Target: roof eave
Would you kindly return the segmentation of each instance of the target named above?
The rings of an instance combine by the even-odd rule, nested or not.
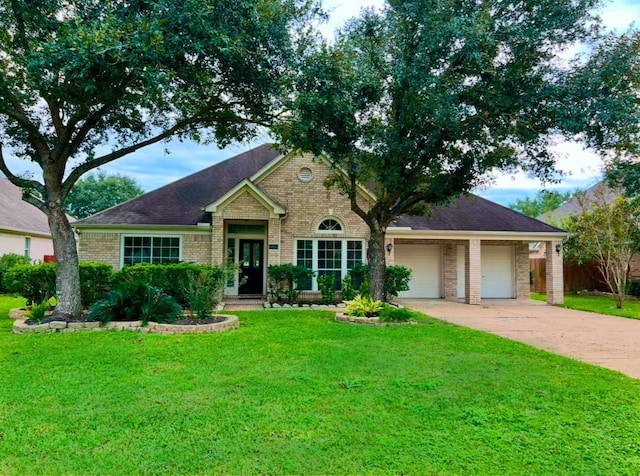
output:
[[[31,230],[17,228],[5,226],[0,226],[0,233],[5,232],[12,234],[18,234],[22,235],[42,237],[47,238],[51,238],[51,234],[46,232]]]
[[[535,232],[513,231],[476,231],[454,230],[415,230],[408,227],[387,227],[387,237],[400,238],[443,239],[477,239],[494,240],[523,241],[549,241],[563,239],[567,237],[568,233],[563,231],[553,232]]]
[[[83,231],[93,230],[93,229],[102,231],[109,230],[143,230],[158,231],[162,230],[181,231],[193,231],[210,232],[212,224],[208,223],[200,223],[195,225],[163,224],[85,224],[71,225],[75,229],[80,229]]]

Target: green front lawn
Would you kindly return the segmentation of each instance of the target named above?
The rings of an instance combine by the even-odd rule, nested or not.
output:
[[[612,297],[602,296],[578,295],[565,295],[563,307],[571,309],[586,311],[609,315],[636,319],[640,319],[640,300],[634,299],[626,299],[623,305],[623,309],[616,309],[615,301]],[[531,298],[535,300],[546,301],[546,295],[542,294],[532,293]]]
[[[39,335],[13,335],[6,312],[20,301],[0,297],[0,474],[336,474],[480,474],[484,475],[561,474],[640,474],[640,382],[617,373],[553,355],[495,336],[426,319],[418,326],[376,328],[336,323],[329,311],[260,311],[239,313],[241,329],[218,335],[163,336],[113,331]]]

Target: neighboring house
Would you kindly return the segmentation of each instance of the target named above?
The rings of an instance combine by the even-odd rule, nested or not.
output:
[[[620,192],[610,189],[602,180],[584,191],[576,194],[569,200],[565,202],[557,208],[546,213],[538,217],[538,219],[547,223],[557,226],[562,226],[562,221],[569,216],[582,213],[582,203],[590,203],[597,199],[600,200],[604,199],[607,202],[612,203],[616,198],[620,196]]]
[[[232,261],[239,264],[245,283],[237,275],[226,289],[226,296],[265,295],[267,290],[267,265],[293,263],[311,268],[320,275],[331,274],[343,279],[350,268],[366,260],[368,227],[350,208],[349,200],[334,190],[326,190],[323,183],[332,170],[326,161],[309,155],[281,154],[269,145],[263,145],[132,200],[75,223],[81,260],[100,260],[119,268],[141,262],[157,263],[179,261],[214,264]],[[410,291],[402,294],[406,297],[460,299],[476,305],[483,298],[529,299],[529,272],[528,247],[530,242],[548,241],[552,250],[566,235],[563,231],[481,198],[469,195],[460,198],[448,206],[435,207],[432,214],[422,217],[402,216],[387,231],[387,263],[407,266],[413,270]],[[562,302],[562,255],[549,253],[550,273],[548,298],[551,303]],[[372,192],[362,187],[356,198],[365,209],[373,198]],[[312,279],[308,291],[317,292],[317,279]]]
[[[45,256],[53,256],[53,245],[46,215],[36,207],[22,200],[22,192],[20,188],[14,185],[6,179],[0,177],[0,256],[9,253],[24,255],[34,260],[44,260]]]
[[[578,194],[557,208],[537,218],[554,226],[562,226],[562,222],[570,216],[581,214],[584,206],[597,200],[609,203],[613,203],[615,199],[621,196],[621,191],[610,188],[604,181],[600,181],[588,189]],[[630,262],[629,277],[631,281],[640,281],[640,253],[636,253]],[[544,243],[540,243],[537,247],[534,246],[531,251],[531,259],[541,258],[545,256],[545,247]]]

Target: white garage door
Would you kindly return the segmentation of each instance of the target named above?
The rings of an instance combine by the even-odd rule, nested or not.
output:
[[[404,266],[413,270],[410,283],[410,290],[405,292],[399,293],[399,297],[424,298],[440,298],[442,295],[441,289],[442,273],[442,251],[440,245],[408,244],[400,244],[395,246],[395,264]]]
[[[487,245],[481,247],[481,298],[514,298],[514,284],[515,280],[514,273],[514,248],[511,246],[497,246]]]

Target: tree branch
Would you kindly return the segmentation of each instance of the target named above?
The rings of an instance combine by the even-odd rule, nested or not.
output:
[[[6,96],[13,107],[13,109],[9,108],[5,109],[4,113],[18,122],[27,132],[31,144],[38,153],[41,160],[49,158],[50,151],[43,136],[41,135],[37,126],[31,122],[22,106],[16,97],[10,92],[6,90]]]
[[[123,148],[100,157],[84,162],[71,171],[69,175],[64,181],[62,185],[62,196],[66,197],[73,186],[81,176],[91,170],[106,164],[136,151],[140,149],[159,142],[174,135],[181,130],[197,121],[193,118],[178,123],[172,127],[151,138],[128,147]]]
[[[370,224],[370,218],[366,212],[361,208],[357,202],[357,183],[354,175],[349,175],[350,185],[350,192],[349,194],[351,210],[359,216],[365,223]]]
[[[64,132],[64,125],[60,116],[60,109],[56,101],[49,98],[45,96],[45,101],[46,101],[49,109],[52,120],[57,136],[60,137]]]
[[[36,181],[19,177],[11,172],[6,163],[3,152],[3,144],[0,142],[0,170],[11,183],[23,189],[23,200],[35,206],[46,213],[46,208],[44,202],[30,195],[24,193],[25,190],[30,189],[34,189],[43,196],[45,195],[45,189],[43,185]]]

